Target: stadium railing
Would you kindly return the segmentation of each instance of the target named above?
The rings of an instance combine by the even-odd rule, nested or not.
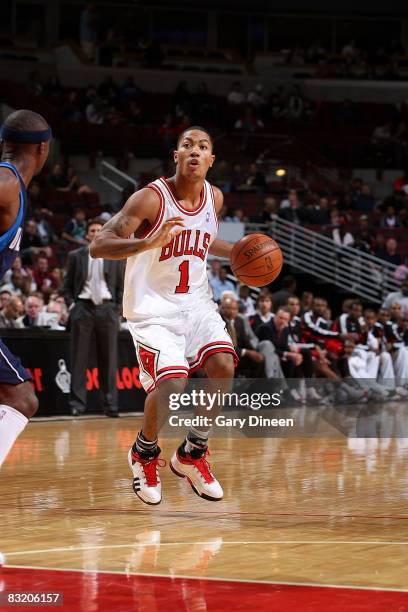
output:
[[[278,243],[283,251],[285,263],[301,271],[305,272],[357,295],[373,303],[381,303],[390,292],[398,290],[399,286],[394,277],[396,266],[372,255],[367,254],[355,248],[338,246],[333,239],[296,224],[277,217],[268,224],[246,223],[245,234],[261,232],[271,235]]]

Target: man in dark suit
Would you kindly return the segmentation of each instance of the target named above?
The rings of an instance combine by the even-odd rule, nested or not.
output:
[[[71,305],[70,314],[71,344],[71,386],[70,407],[72,416],[83,414],[86,408],[86,373],[93,334],[95,334],[102,406],[106,415],[110,417],[118,416],[116,379],[117,357],[117,338],[119,327],[119,315],[122,304],[123,286],[123,266],[121,262],[98,259],[92,259],[89,254],[89,246],[87,245],[69,253],[66,276],[64,281],[63,290],[67,303]],[[103,225],[102,219],[97,218],[88,221],[86,238],[89,244]]]

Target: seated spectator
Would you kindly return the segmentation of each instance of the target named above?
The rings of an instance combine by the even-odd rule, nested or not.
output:
[[[53,167],[51,172],[48,178],[48,185],[54,189],[60,190],[65,190],[67,183],[67,178],[64,172],[63,167],[60,163],[56,163]]]
[[[254,377],[260,377],[265,374],[267,378],[278,378],[282,379],[283,375],[278,356],[272,343],[268,340],[260,341],[253,332],[247,318],[238,313],[238,301],[232,297],[227,297],[222,299],[220,313],[226,323],[227,330],[231,338],[238,356],[240,360],[238,368],[238,373],[243,373],[247,370]]]
[[[244,181],[238,188],[239,191],[250,191],[261,192],[265,191],[266,187],[265,175],[261,172],[255,163],[250,164],[248,171],[245,177]]]
[[[24,264],[31,264],[34,256],[40,252],[44,248],[40,237],[38,234],[37,224],[34,219],[30,219],[25,225],[25,230],[22,237],[20,245],[21,253],[21,257]]]
[[[390,309],[391,305],[395,303],[401,304],[403,317],[408,317],[408,278],[402,282],[400,290],[391,293],[387,295],[383,302],[382,307],[386,309]]]
[[[302,206],[297,194],[296,190],[290,190],[289,192],[288,199],[281,202],[279,213],[279,217],[283,219],[292,223],[298,224],[302,224],[306,219],[307,214],[305,210],[303,210]]]
[[[74,216],[68,223],[62,233],[62,238],[66,240],[71,243],[79,245],[84,245],[88,244],[85,238],[87,225],[86,221],[86,217],[84,209],[80,208],[76,208],[74,212]]]
[[[289,331],[290,312],[287,307],[282,306],[277,309],[275,316],[271,319],[267,325],[262,325],[258,331],[258,336],[260,340],[267,340],[271,341],[280,360],[282,369],[286,378],[295,378],[297,373],[296,369],[302,364],[303,360],[302,356],[295,347],[289,345]]]
[[[301,310],[300,311],[303,316],[304,312],[309,311],[312,307],[314,296],[312,292],[308,291],[304,291],[301,295],[301,299],[300,302],[301,306]]]
[[[5,308],[12,298],[12,291],[7,287],[3,286],[0,290],[0,311],[4,309]]]
[[[33,218],[37,224],[37,233],[40,238],[42,245],[46,246],[56,241],[56,237],[53,229],[51,224],[53,217],[53,213],[46,208],[36,208],[33,213]]]
[[[29,206],[29,214],[30,216],[35,213],[36,209],[43,208],[45,204],[45,200],[41,192],[40,184],[37,180],[33,180],[30,184],[27,189],[28,202]]]
[[[223,265],[219,271],[219,277],[208,280],[213,290],[213,296],[215,301],[217,302],[221,299],[221,294],[225,291],[232,291],[236,295],[235,285],[231,280],[227,279],[228,272],[228,268]]]
[[[242,93],[241,84],[237,81],[235,81],[232,85],[230,90],[227,96],[227,99],[228,103],[235,106],[244,104],[245,100],[245,96],[243,92]]]
[[[368,184],[363,184],[361,188],[361,192],[357,196],[355,199],[355,204],[356,210],[360,211],[364,213],[370,213],[375,210],[376,203],[375,199]]]
[[[381,216],[380,221],[380,228],[387,228],[392,229],[397,227],[401,227],[399,220],[394,207],[392,206],[388,206],[384,215]]]
[[[23,307],[23,303],[20,297],[13,297],[0,312],[0,328],[5,329],[20,329],[23,327],[22,323],[18,321],[20,311]]]
[[[25,328],[37,326],[48,326],[50,319],[48,315],[43,311],[44,303],[44,299],[40,293],[35,293],[30,295],[29,295],[25,303],[25,312],[26,314],[18,319],[18,323],[21,324]]]
[[[336,245],[342,247],[354,246],[354,237],[350,232],[346,230],[345,223],[344,219],[342,218],[337,210],[333,210],[331,214],[332,234],[332,238]]]
[[[88,122],[93,125],[102,125],[104,122],[106,110],[106,107],[103,101],[95,94],[90,98],[89,102],[86,107],[85,111],[85,115]]]
[[[355,242],[353,246],[357,249],[365,253],[369,254],[373,253],[374,243],[374,239],[372,234],[372,230],[370,227],[368,218],[366,215],[362,215],[359,219],[359,228],[355,237]]]
[[[261,218],[262,223],[268,223],[279,217],[278,216],[278,209],[279,211],[277,200],[273,197],[270,196],[264,199],[264,207],[262,213],[262,220]]]
[[[401,265],[401,257],[397,251],[398,247],[397,241],[393,238],[389,238],[385,244],[385,252],[380,255],[376,255],[385,261],[397,266]]]
[[[56,289],[56,285],[54,277],[49,270],[49,265],[48,258],[40,255],[37,260],[33,268],[33,277],[35,282],[37,286],[37,290],[42,292],[44,295],[51,292],[51,290]]]
[[[239,313],[249,317],[255,314],[254,300],[250,296],[250,288],[245,285],[240,285],[238,293],[239,301]]]
[[[212,259],[209,261],[210,267],[210,268],[207,272],[208,278],[210,282],[213,278],[214,279],[218,280],[219,278],[221,266],[221,261],[218,259]]]
[[[289,298],[294,295],[296,291],[297,283],[296,279],[292,276],[285,276],[282,280],[282,288],[272,294],[272,299],[275,309],[286,305]]]
[[[268,324],[274,315],[272,311],[272,295],[268,291],[262,290],[259,295],[256,302],[256,310],[254,315],[250,317],[250,323],[254,332],[258,337],[258,331],[261,325]]]
[[[326,225],[330,224],[329,201],[327,197],[320,197],[317,203],[310,207],[307,212],[308,222],[315,225]]]
[[[58,302],[54,301],[50,301],[46,308],[46,314],[49,315],[48,320],[48,324],[52,330],[61,331],[65,331],[68,320],[68,310],[65,303]]]
[[[29,294],[33,287],[37,287],[31,276],[31,275],[24,276],[20,270],[16,270],[12,272],[9,282],[2,287],[9,289],[13,295],[21,296],[25,296]]]
[[[408,277],[408,256],[407,254],[404,258],[403,263],[399,266],[397,268],[394,273],[394,277],[396,281],[400,284]]]

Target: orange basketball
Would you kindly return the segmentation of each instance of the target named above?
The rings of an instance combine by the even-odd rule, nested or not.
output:
[[[283,263],[283,254],[278,244],[270,237],[266,235],[257,233],[248,235],[243,238],[236,243],[231,251],[230,260],[232,270],[241,282],[247,285],[259,287],[267,285],[276,279],[281,271]]]

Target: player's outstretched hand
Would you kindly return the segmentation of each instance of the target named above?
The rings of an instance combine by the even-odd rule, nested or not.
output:
[[[156,248],[161,247],[166,245],[176,236],[181,233],[184,226],[183,219],[182,217],[173,217],[164,223],[161,229],[155,236],[148,240],[149,248]]]

